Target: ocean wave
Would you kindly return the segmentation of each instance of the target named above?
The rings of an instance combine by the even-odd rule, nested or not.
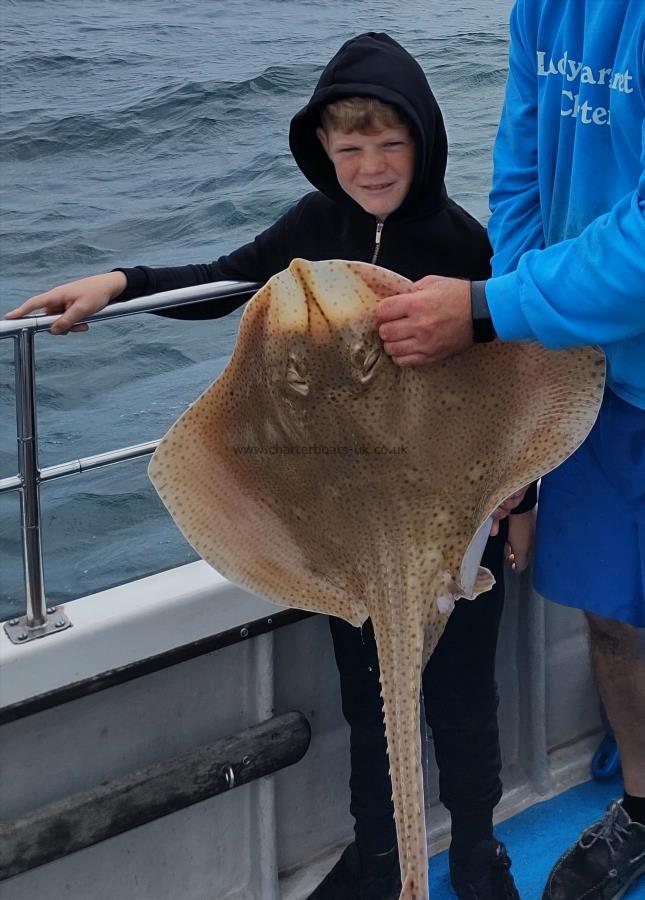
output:
[[[79,114],[58,118],[50,118],[44,121],[32,122],[12,131],[7,131],[0,139],[0,151],[6,162],[31,162],[43,158],[108,148],[124,148],[141,140],[143,131],[134,124],[120,121],[117,116],[101,116],[85,114]]]
[[[311,87],[312,73],[318,71],[317,67],[307,66],[271,66],[258,75],[238,82],[230,82],[214,80],[185,82],[172,86],[166,86],[124,108],[120,114],[124,114],[136,121],[149,121],[157,125],[162,116],[165,124],[171,127],[184,121],[187,116],[198,120],[204,111],[215,111],[235,116],[235,112],[247,107],[262,121],[262,108],[258,106],[258,94],[273,96],[302,91],[304,87]]]
[[[304,85],[310,83],[310,66],[289,68],[276,66],[267,69],[258,76],[240,82],[204,81],[190,81],[163,87],[120,107],[53,118],[41,110],[34,110],[32,119],[25,119],[26,110],[20,112],[20,124],[6,129],[0,140],[0,152],[7,162],[24,162],[52,156],[143,147],[149,148],[151,140],[163,142],[180,130],[184,138],[212,137],[213,128],[232,128],[242,119],[260,126],[271,118],[271,112],[259,103],[258,94],[276,98],[285,94],[301,92]]]
[[[51,53],[30,53],[6,59],[0,67],[0,77],[6,89],[26,79],[43,77],[54,78],[61,76],[88,77],[95,77],[100,70],[115,68],[122,72],[124,68],[140,66],[143,58],[154,59],[151,55],[138,53],[137,55],[124,54],[102,55],[99,63],[95,57],[64,53],[55,51]]]
[[[87,242],[80,233],[61,240],[57,240],[48,245],[42,243],[42,235],[37,249],[32,248],[19,250],[15,249],[12,254],[12,261],[15,268],[26,272],[42,269],[61,272],[70,267],[95,267],[109,262],[113,254],[112,248],[99,247]]]

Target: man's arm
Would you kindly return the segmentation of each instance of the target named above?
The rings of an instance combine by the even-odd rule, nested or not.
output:
[[[591,222],[579,236],[541,250],[532,250],[524,254],[515,271],[492,279],[486,283],[486,295],[495,328],[500,338],[507,340],[537,340],[548,348],[559,349],[596,343],[605,345],[634,338],[645,331],[645,119],[642,126],[641,173],[635,189],[616,203],[610,211]]]
[[[485,293],[495,331],[501,339],[511,341],[536,340],[548,348],[557,349],[594,344],[606,345],[636,337],[645,333],[645,138],[645,120],[642,127],[642,170],[635,189],[616,203],[609,212],[597,218],[577,237],[546,248],[527,250],[515,270],[486,281]],[[462,351],[472,344],[472,319],[469,285],[459,280],[430,276],[418,283],[415,293],[384,299],[376,308],[386,352],[401,366],[436,362]]]
[[[486,300],[496,332],[503,340],[535,340],[554,349],[597,343],[605,345],[630,339],[645,332],[645,119],[641,127],[641,172],[634,190],[617,202],[611,210],[595,219],[575,238],[545,248],[538,205],[536,86],[534,22],[525,9],[525,0],[518,0],[511,19],[512,39],[506,101],[495,148],[495,168],[489,232],[494,249],[493,277],[485,286]]]
[[[511,39],[509,57],[509,67],[504,104],[493,152],[493,184],[490,196],[491,219],[488,224],[488,232],[494,252],[492,262],[493,276],[502,275],[515,270],[522,255],[528,250],[543,248],[545,243],[539,192],[537,157],[537,81],[535,55],[529,35],[532,29],[531,23],[526,21],[525,3],[521,0],[513,8],[510,23]]]
[[[494,247],[493,278],[485,283],[485,300],[497,335],[505,340],[534,340],[555,349],[598,343],[605,345],[643,335],[645,325],[645,121],[642,127],[641,173],[634,190],[595,220],[576,238],[545,248],[537,192],[535,91],[532,53],[531,22],[525,19],[525,2],[518,0],[512,19],[511,67],[503,116],[495,152],[495,185],[491,199],[493,214],[488,230]],[[473,318],[463,283],[453,279],[430,277],[423,280],[420,291],[413,296],[388,298],[376,309],[386,350],[400,366],[435,362],[462,351],[473,342],[466,337]]]
[[[544,246],[544,235],[539,199],[537,171],[537,93],[535,63],[530,47],[530,24],[527,20],[524,0],[518,0],[511,14],[511,41],[505,102],[494,151],[495,174],[491,202],[493,214],[487,230],[493,246],[493,274],[502,274],[515,268],[520,257],[526,250]],[[377,306],[377,317],[385,349],[397,364],[404,366],[436,362],[467,349],[475,341],[491,340],[495,335],[485,290],[486,282],[474,282],[472,288],[467,282],[435,276],[428,276],[415,284],[416,294],[385,299]]]

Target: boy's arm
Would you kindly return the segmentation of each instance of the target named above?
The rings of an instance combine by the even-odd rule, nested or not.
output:
[[[165,268],[137,267],[133,269],[116,270],[60,285],[44,293],[36,295],[6,314],[6,318],[16,319],[40,310],[50,315],[61,314],[49,330],[55,334],[65,334],[71,330],[87,330],[87,325],[79,324],[111,303],[166,290],[219,280],[238,280],[263,282],[288,265],[293,257],[291,237],[296,231],[302,202],[289,210],[272,226],[264,231],[253,241],[214,263]],[[218,300],[159,312],[175,318],[208,318],[223,316],[244,303],[244,296],[225,300]]]
[[[518,573],[524,570],[529,564],[534,537],[536,513],[535,509],[537,502],[537,482],[533,482],[528,487],[524,497],[520,504],[510,511],[508,518],[508,530],[505,556],[513,571]]]
[[[251,242],[211,263],[171,267],[153,267],[141,266],[119,269],[126,277],[127,283],[125,291],[110,302],[118,302],[163,291],[224,280],[252,281],[264,283],[273,275],[287,267],[293,258],[291,237],[298,219],[300,204],[290,209],[271,226],[262,232]],[[218,318],[226,315],[246,302],[246,298],[238,296],[228,299],[224,298],[155,311],[156,315],[187,320]]]
[[[505,549],[505,556],[513,571],[518,573],[526,569],[529,563],[534,539],[536,515],[534,508],[523,513],[509,517],[507,541]]]
[[[494,252],[492,261],[493,275],[498,276],[515,270],[522,254],[528,250],[544,248],[544,230],[540,205],[537,160],[537,78],[535,66],[535,54],[530,48],[532,42],[528,36],[531,31],[524,0],[518,0],[512,11],[510,23],[511,40],[505,100],[493,152],[493,184],[490,196],[491,218],[488,224],[488,231]]]

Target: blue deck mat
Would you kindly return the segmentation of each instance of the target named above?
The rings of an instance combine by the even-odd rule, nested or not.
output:
[[[575,787],[552,799],[532,806],[496,827],[495,833],[506,845],[513,863],[512,870],[522,900],[541,900],[545,883],[552,866],[562,853],[577,840],[581,832],[600,818],[611,801],[623,795],[622,781],[618,777],[609,782],[602,783],[591,781]],[[455,896],[449,884],[447,851],[432,858],[430,864],[430,893],[432,900],[454,900]],[[625,894],[625,900],[645,900],[645,876]]]

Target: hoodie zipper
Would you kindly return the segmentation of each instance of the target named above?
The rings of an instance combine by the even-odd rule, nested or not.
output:
[[[377,222],[375,240],[375,247],[371,263],[375,264],[379,254],[381,243],[381,236],[383,228],[384,223],[378,219]]]

